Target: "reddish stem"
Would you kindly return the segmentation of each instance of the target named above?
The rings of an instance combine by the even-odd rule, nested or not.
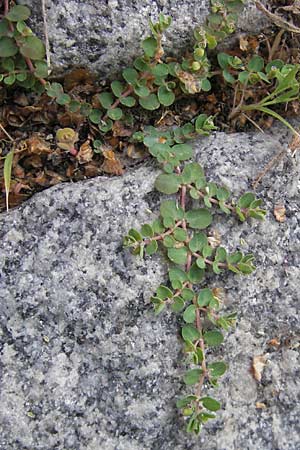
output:
[[[131,94],[133,93],[133,88],[134,87],[130,86],[121,94],[120,98],[116,99],[116,100],[111,106],[109,109],[114,109],[120,104],[120,100],[121,98],[125,98]],[[106,120],[108,116],[105,114],[102,120]]]
[[[8,13],[9,9],[9,0],[4,0],[4,16]]]

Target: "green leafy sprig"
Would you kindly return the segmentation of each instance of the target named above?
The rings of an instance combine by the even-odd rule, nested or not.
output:
[[[278,113],[269,107],[276,105],[288,103],[299,99],[300,87],[300,64],[286,64],[280,59],[273,60],[265,65],[264,59],[257,55],[252,56],[248,62],[244,62],[240,58],[224,53],[218,53],[218,62],[222,70],[222,74],[225,81],[234,87],[236,99],[237,93],[241,92],[241,97],[238,106],[234,104],[229,118],[232,118],[243,112],[256,110],[278,119],[296,135],[299,135],[292,125]],[[257,102],[249,105],[245,100],[247,89],[252,89],[256,88],[257,95],[263,97]],[[259,95],[262,89],[264,95]]]
[[[45,83],[45,79],[48,75],[48,68],[45,59],[45,48],[43,42],[33,34],[32,30],[27,26],[25,22],[30,16],[30,10],[27,6],[21,5],[12,6],[9,10],[7,0],[5,0],[4,15],[0,21],[0,60],[1,64],[0,71],[0,80],[4,85],[9,86],[16,84],[25,88],[41,92]]]
[[[212,208],[217,207],[226,214],[235,214],[241,222],[250,217],[262,220],[266,213],[261,207],[261,200],[256,198],[252,192],[244,193],[236,202],[229,201],[230,193],[226,188],[207,181],[202,166],[196,162],[182,163],[192,157],[192,147],[182,141],[192,138],[197,133],[206,135],[208,123],[210,130],[214,128],[212,119],[200,115],[203,127],[195,127],[195,123],[170,131],[162,131],[151,128],[146,129],[144,134],[139,133],[135,138],[143,141],[149,148],[150,153],[162,164],[164,172],[156,178],[155,187],[158,191],[168,195],[177,194],[179,198],[164,200],[160,206],[160,216],[151,223],[142,225],[141,230],[131,228],[124,239],[124,246],[131,249],[133,254],[143,257],[153,255],[161,248],[170,264],[167,284],[159,286],[151,301],[154,307],[155,314],[159,314],[168,306],[174,313],[182,313],[183,324],[181,332],[187,361],[191,366],[182,379],[187,386],[194,386],[194,392],[177,401],[177,405],[187,419],[187,431],[198,434],[207,421],[216,417],[214,413],[222,407],[216,399],[202,393],[206,387],[214,388],[218,386],[218,379],[227,371],[227,363],[223,361],[207,362],[206,349],[222,344],[224,340],[222,330],[228,331],[235,323],[237,313],[221,314],[222,299],[217,290],[203,286],[206,271],[218,274],[228,270],[241,275],[251,274],[255,269],[253,264],[254,256],[237,251],[230,253],[220,245],[214,246],[206,233],[213,220]],[[195,200],[199,200],[202,204],[196,205]],[[179,135],[180,143],[176,142]]]

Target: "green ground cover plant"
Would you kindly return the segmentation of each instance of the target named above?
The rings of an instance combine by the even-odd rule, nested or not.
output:
[[[206,233],[213,220],[212,210],[217,208],[227,215],[233,214],[242,222],[250,218],[262,220],[265,215],[261,200],[249,191],[236,200],[230,200],[230,192],[224,187],[207,181],[201,165],[190,161],[193,157],[193,148],[187,142],[200,135],[207,135],[216,128],[214,114],[199,113],[184,125],[167,129],[136,124],[132,111],[138,108],[150,114],[157,110],[172,107],[181,97],[211,94],[213,77],[220,76],[227,90],[235,92],[228,119],[233,119],[241,114],[257,111],[280,120],[299,138],[299,132],[274,108],[299,100],[299,63],[290,64],[278,58],[267,61],[258,54],[244,56],[218,50],[217,45],[234,32],[238,16],[247,0],[211,0],[211,11],[205,23],[194,30],[194,46],[182,59],[166,56],[163,46],[163,34],[171,25],[171,19],[161,14],[156,23],[150,22],[151,35],[142,41],[142,54],[135,59],[132,66],[124,69],[120,77],[112,81],[98,93],[92,102],[81,100],[66,91],[61,83],[50,80],[44,44],[26,24],[31,12],[28,7],[4,0],[0,28],[0,84],[8,89],[21,89],[47,96],[70,113],[82,115],[98,134],[93,142],[93,151],[98,154],[116,123],[131,129],[128,135],[128,143],[143,145],[162,167],[163,171],[155,181],[155,189],[164,194],[178,197],[161,202],[160,217],[152,223],[142,225],[140,230],[130,229],[123,244],[141,257],[154,255],[161,246],[170,263],[167,285],[160,285],[152,299],[156,315],[168,307],[176,313],[181,313],[184,324],[181,331],[186,357],[191,366],[184,376],[184,384],[195,387],[194,391],[176,402],[187,419],[187,431],[199,434],[204,423],[213,418],[221,403],[203,391],[209,387],[217,387],[219,379],[227,370],[227,361],[207,361],[206,349],[222,344],[224,332],[235,324],[236,313],[225,314],[221,312],[222,302],[217,289],[203,285],[206,271],[211,271],[217,274],[228,271],[241,275],[251,274],[254,270],[252,253],[245,255],[239,251],[229,254],[224,247],[211,245]],[[78,140],[78,133],[68,127],[57,131],[58,146],[75,157],[78,153],[75,144]],[[4,181],[8,208],[12,169],[15,153],[14,140],[8,135],[12,146],[4,155]],[[255,102],[251,95],[255,91]]]
[[[144,143],[163,168],[163,173],[158,176],[155,182],[155,188],[160,192],[168,195],[177,194],[177,198],[163,201],[160,206],[160,217],[150,224],[143,224],[140,230],[130,229],[124,240],[124,247],[132,249],[133,254],[151,256],[161,248],[170,263],[167,285],[160,285],[152,298],[155,314],[159,314],[167,307],[176,313],[181,313],[184,324],[181,331],[187,361],[192,366],[185,374],[183,380],[187,386],[194,386],[194,391],[177,401],[177,405],[188,419],[186,431],[198,434],[201,430],[203,424],[216,417],[215,413],[221,406],[217,400],[203,393],[203,387],[218,387],[218,379],[226,372],[227,363],[223,361],[207,361],[206,349],[222,344],[224,339],[222,331],[227,331],[235,324],[236,312],[221,314],[222,301],[216,288],[209,288],[203,285],[206,271],[213,271],[216,275],[228,270],[240,275],[249,275],[255,269],[253,265],[254,256],[237,251],[229,254],[223,246],[212,246],[206,233],[213,220],[212,209],[217,208],[227,215],[233,214],[242,222],[249,218],[263,220],[266,212],[261,207],[263,201],[250,192],[245,193],[236,201],[230,200],[230,192],[224,187],[207,181],[203,169],[200,164],[193,162],[183,163],[192,158],[193,148],[185,142],[197,133],[201,135],[208,133],[214,127],[207,117],[199,116],[194,124],[190,123],[170,131],[160,131],[150,127],[136,137]]]

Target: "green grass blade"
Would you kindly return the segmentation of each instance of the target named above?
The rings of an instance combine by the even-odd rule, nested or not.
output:
[[[286,126],[296,135],[299,137],[300,137],[300,135],[298,131],[287,121],[279,114],[274,111],[273,110],[266,107],[258,106],[258,104],[256,109],[269,115],[277,119],[283,123]]]
[[[6,201],[6,206],[7,212],[9,209],[9,204],[8,199],[9,201],[9,195],[11,180],[12,163],[13,163],[14,150],[12,150],[6,155],[4,163],[4,181],[5,185]]]

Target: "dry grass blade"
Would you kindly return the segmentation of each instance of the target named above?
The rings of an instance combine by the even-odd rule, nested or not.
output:
[[[270,20],[272,22],[277,26],[284,29],[285,30],[296,34],[300,34],[300,28],[289,22],[279,15],[271,12],[259,1],[255,1],[255,3],[258,9],[262,11]]]
[[[6,202],[6,209],[8,212],[9,208],[9,195],[11,180],[12,163],[13,163],[14,150],[11,150],[6,156],[4,162],[4,182],[5,186]]]

